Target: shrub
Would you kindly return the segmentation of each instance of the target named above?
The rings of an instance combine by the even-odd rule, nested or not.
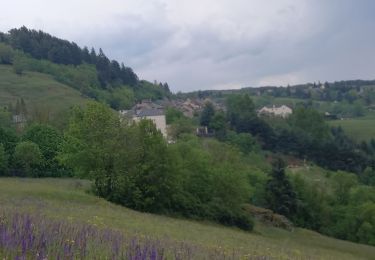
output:
[[[40,150],[38,145],[34,143],[29,141],[24,141],[26,142],[22,142],[18,143],[15,149],[14,156],[14,160],[16,165],[18,166],[21,171],[21,175],[24,176],[34,176],[38,173],[36,171],[37,167],[43,164],[44,160],[43,156]]]

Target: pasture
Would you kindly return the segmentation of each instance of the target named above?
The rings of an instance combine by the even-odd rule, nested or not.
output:
[[[224,227],[216,224],[168,217],[134,211],[121,206],[112,204],[87,192],[91,183],[87,181],[72,179],[54,179],[0,178],[0,215],[19,214],[32,221],[35,228],[40,228],[48,234],[47,226],[53,230],[54,225],[62,226],[66,230],[73,230],[69,239],[69,232],[64,232],[64,240],[74,241],[74,234],[81,234],[83,230],[90,230],[99,237],[105,236],[112,241],[115,236],[121,249],[126,248],[135,255],[142,248],[147,248],[150,257],[154,251],[167,258],[192,259],[259,259],[255,256],[265,259],[371,259],[375,254],[375,247],[357,244],[330,238],[308,230],[296,228],[292,232],[262,225],[257,222],[254,232],[245,232],[234,228]],[[87,243],[87,248],[96,248],[96,259],[104,258],[106,253],[113,251],[112,244],[108,244],[97,238],[88,236]],[[50,242],[54,245],[61,245],[61,240],[55,241]],[[82,251],[82,247],[77,247],[76,257]],[[138,241],[139,246],[134,247],[134,242],[128,241]],[[46,223],[44,229],[37,223]],[[85,253],[89,256],[90,250]]]

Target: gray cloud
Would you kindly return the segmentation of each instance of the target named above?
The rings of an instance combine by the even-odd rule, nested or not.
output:
[[[282,85],[316,81],[327,81],[360,78],[367,79],[374,78],[373,68],[375,64],[375,35],[373,34],[375,2],[370,0],[267,0],[199,0],[183,1],[161,0],[136,0],[80,1],[68,0],[64,1],[18,0],[3,4],[4,15],[0,18],[0,30],[4,31],[23,25],[37,29],[41,29],[63,38],[75,41],[81,45],[102,47],[107,55],[133,67],[140,77],[150,80],[167,81],[174,91],[187,91],[199,89],[226,88],[265,85]]]

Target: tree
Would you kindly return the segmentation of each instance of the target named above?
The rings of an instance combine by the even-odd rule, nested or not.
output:
[[[4,176],[6,174],[8,167],[8,155],[7,155],[3,145],[0,142],[0,176]]]
[[[275,212],[290,218],[296,213],[297,207],[297,202],[296,195],[290,182],[285,174],[285,163],[282,159],[277,159],[273,164],[272,172],[271,177],[266,186],[266,195],[267,207],[271,209]]]
[[[0,43],[0,64],[5,64],[9,65],[12,64],[13,60],[14,53],[12,48],[9,46],[2,43]]]
[[[195,126],[191,119],[183,117],[182,118],[174,120],[174,124],[173,122],[168,128],[168,136],[172,137],[172,139],[179,139],[182,135],[187,134],[192,134],[194,131],[195,130]]]
[[[13,68],[14,72],[18,75],[22,75],[23,73],[27,68],[27,60],[23,57],[21,55],[17,55],[14,57],[13,64]]]
[[[51,126],[44,124],[34,124],[27,128],[22,138],[25,141],[30,141],[38,145],[42,154],[45,159],[45,163],[43,168],[44,176],[48,175],[57,176],[60,167],[56,157],[61,146],[63,141],[63,137],[56,129]]]
[[[347,204],[349,200],[349,193],[352,187],[353,187],[358,184],[357,183],[357,178],[354,174],[346,173],[347,172],[338,171],[338,172],[334,174],[332,178],[334,183],[334,188],[336,196],[336,198],[339,204]]]
[[[234,130],[238,133],[249,133],[254,136],[258,136],[260,137],[264,147],[268,149],[273,147],[274,143],[273,141],[274,135],[272,128],[262,119],[258,117],[255,108],[254,104],[252,100],[248,94],[243,95],[232,95],[228,97],[227,102],[227,118],[233,130]]]
[[[179,110],[175,108],[171,107],[168,107],[165,112],[166,116],[166,123],[169,125],[175,122],[184,117],[183,113]]]
[[[69,127],[65,135],[65,139],[59,157],[62,163],[74,169],[78,176],[94,180],[94,190],[96,194],[109,200],[138,210],[158,212],[168,209],[170,194],[169,176],[167,156],[167,146],[161,132],[157,130],[153,122],[148,120],[142,120],[138,125],[120,121],[118,115],[104,105],[90,101],[85,110],[78,108],[74,110]]]
[[[202,112],[201,114],[200,121],[200,125],[208,127],[209,126],[213,116],[214,116],[215,112],[215,110],[213,104],[210,102],[206,102]]]
[[[136,167],[133,171],[127,171],[125,186],[126,191],[124,194],[123,199],[126,205],[138,210],[144,211],[159,212],[170,208],[170,200],[172,193],[172,181],[168,165],[167,145],[160,131],[156,129],[155,124],[150,120],[141,120],[137,125],[137,138],[139,141],[139,146],[133,148],[139,150],[134,154],[136,155],[135,159]]]
[[[253,102],[249,95],[245,94],[246,95],[233,95],[228,97],[227,102],[227,116],[230,123],[233,128],[238,132],[248,132],[250,127],[251,121],[257,116],[255,111],[255,107]]]
[[[34,170],[43,163],[43,156],[37,144],[34,143],[29,141],[24,141],[26,142],[22,142],[18,143],[15,149],[14,156],[15,163],[19,166],[23,174],[23,175],[30,176],[34,175]]]
[[[7,109],[6,108],[2,109],[0,107],[0,127],[9,128],[12,126],[12,113]]]
[[[18,138],[14,130],[12,129],[5,129],[0,127],[0,142],[3,146],[7,154],[12,155],[14,151],[15,146],[17,145],[18,139]]]
[[[290,125],[295,128],[301,130],[309,135],[316,140],[322,140],[330,138],[330,131],[329,127],[321,114],[315,110],[311,108],[306,108],[300,107],[295,109],[293,113],[288,120]]]
[[[227,130],[227,122],[225,114],[223,112],[219,111],[218,113],[217,111],[211,119],[208,128],[214,131],[216,138],[220,139],[218,140],[223,140],[226,138]]]
[[[114,168],[115,158],[118,158],[119,142],[119,132],[120,126],[119,117],[106,106],[95,102],[89,102],[85,110],[78,107],[74,108],[72,114],[69,126],[66,132],[60,155],[59,160],[65,165],[75,170],[76,174],[80,177],[88,178],[94,180],[97,193],[101,196],[106,197],[110,195],[115,173]]]

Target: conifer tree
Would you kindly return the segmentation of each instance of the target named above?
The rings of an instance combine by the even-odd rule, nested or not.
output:
[[[273,167],[271,175],[271,178],[268,182],[266,188],[266,196],[267,206],[275,212],[279,214],[283,215],[287,217],[292,217],[296,213],[297,207],[297,203],[296,194],[290,182],[285,174],[285,168],[286,164],[283,160],[279,158],[273,163]]]

